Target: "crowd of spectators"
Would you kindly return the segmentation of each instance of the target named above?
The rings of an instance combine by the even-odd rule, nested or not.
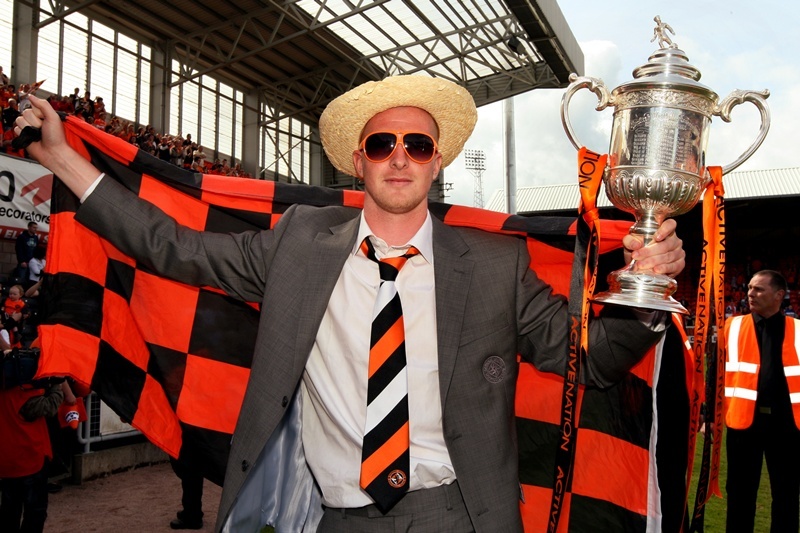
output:
[[[757,272],[764,269],[776,270],[782,273],[787,281],[788,290],[782,306],[782,312],[788,316],[797,317],[800,310],[800,281],[797,270],[800,263],[800,256],[773,256],[768,253],[758,257],[750,256],[738,260],[734,258],[726,262],[725,285],[725,318],[750,313],[747,294],[750,278]],[[678,292],[675,296],[689,311],[689,315],[685,319],[685,324],[690,330],[694,325],[694,314],[696,307],[696,294],[699,281],[697,273],[688,267],[678,278]]]
[[[241,163],[218,158],[211,161],[201,146],[192,140],[191,134],[181,135],[161,134],[150,125],[140,126],[112,115],[107,111],[102,96],[92,98],[89,91],[84,91],[82,95],[80,88],[75,88],[71,95],[51,95],[47,99],[55,110],[79,118],[110,134],[118,137],[161,159],[188,170],[209,174],[243,177],[253,177],[241,168]],[[24,150],[14,150],[11,144],[14,137],[13,129],[15,120],[24,109],[29,106],[27,97],[31,90],[31,86],[25,83],[18,88],[9,83],[0,66],[0,76],[3,84],[0,93],[0,106],[2,110],[3,136],[3,152],[24,158]]]
[[[726,280],[725,284],[726,304],[725,311],[726,317],[746,314],[750,312],[747,299],[748,283],[753,274],[763,269],[771,269],[781,272],[787,280],[788,291],[785,296],[782,311],[789,316],[797,316],[797,312],[800,305],[800,284],[798,284],[797,267],[800,257],[782,257],[778,259],[763,259],[755,257],[748,257],[745,262],[739,264],[735,263],[727,266]]]

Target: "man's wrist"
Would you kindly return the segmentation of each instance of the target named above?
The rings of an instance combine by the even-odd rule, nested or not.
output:
[[[80,201],[81,204],[85,202],[85,201],[96,188],[99,183],[105,174],[102,171],[99,176],[89,185],[83,195],[81,196]]]
[[[665,311],[652,310],[640,308],[631,308],[636,318],[644,325],[655,332],[660,332],[666,329],[668,315]]]

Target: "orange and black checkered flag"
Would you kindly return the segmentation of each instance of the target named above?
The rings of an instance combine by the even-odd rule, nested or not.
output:
[[[232,436],[248,380],[259,318],[258,304],[238,301],[215,289],[191,286],[159,277],[74,220],[79,201],[55,179],[47,262],[48,278],[43,289],[40,375],[69,375],[92,388],[116,412],[173,457],[190,463],[209,479],[221,485]],[[608,390],[579,389],[574,430],[577,436],[572,477],[566,491],[558,531],[587,531],[599,523],[608,524],[608,531],[643,532],[658,518],[647,515],[654,485],[655,442],[650,435],[657,431],[653,380],[659,369],[654,350],[618,385]],[[175,167],[70,116],[65,121],[69,143],[99,169],[186,226],[199,230],[226,232],[272,228],[291,204],[362,206],[361,192],[198,174]],[[544,531],[549,517],[556,449],[558,445],[562,377],[536,372],[528,363],[520,366],[516,408],[523,501],[521,505],[526,531]],[[459,206],[431,204],[431,213],[448,224],[525,237],[536,273],[562,294],[568,293],[576,220],[564,217],[522,217]],[[601,252],[617,248],[631,223],[602,221]],[[666,343],[664,361],[681,363],[681,340]],[[678,473],[677,501],[685,502],[685,480],[679,468],[664,468]],[[684,388],[675,388],[676,396],[688,396]],[[671,413],[677,412],[671,399]],[[677,425],[688,426],[682,418]]]

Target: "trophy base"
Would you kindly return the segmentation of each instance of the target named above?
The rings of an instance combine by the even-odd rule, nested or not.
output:
[[[671,296],[677,288],[677,282],[668,276],[647,272],[633,272],[627,267],[610,274],[608,279],[610,287],[608,291],[596,295],[593,300],[598,303],[619,305],[688,314],[688,310],[673,298]]]

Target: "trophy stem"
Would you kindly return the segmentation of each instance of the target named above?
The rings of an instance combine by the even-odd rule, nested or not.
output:
[[[628,232],[633,235],[638,235],[642,237],[645,246],[651,243],[654,236],[664,219],[663,213],[659,213],[654,210],[644,210],[635,212],[636,220]]]

